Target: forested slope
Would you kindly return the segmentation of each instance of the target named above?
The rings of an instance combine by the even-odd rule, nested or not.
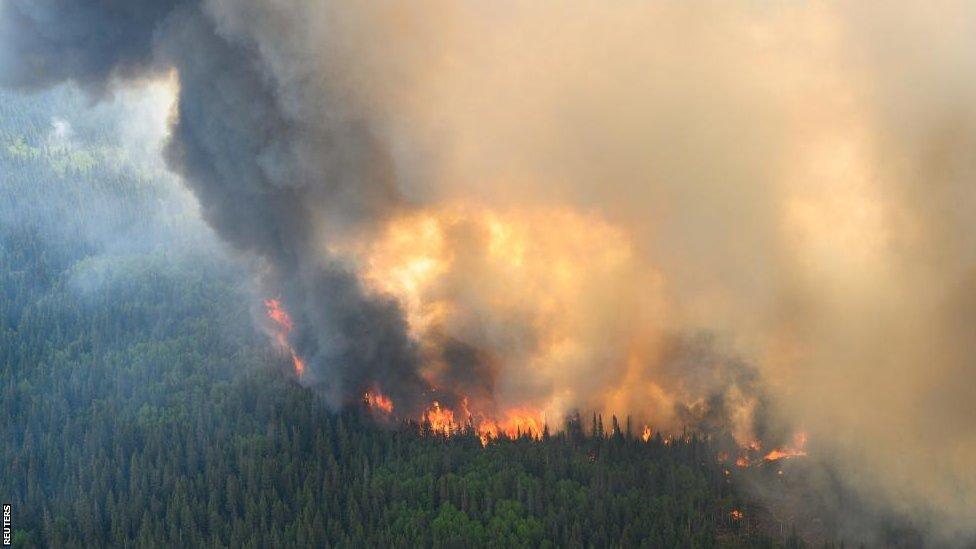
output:
[[[89,111],[77,93],[61,90],[33,97],[5,94],[0,98],[0,444],[0,500],[13,504],[16,547],[82,547],[473,546],[662,547],[771,545],[730,514],[735,509],[749,514],[749,504],[738,499],[705,442],[696,438],[643,441],[626,433],[606,434],[591,422],[543,440],[503,440],[483,448],[476,436],[439,437],[426,433],[423,425],[378,426],[360,409],[333,415],[314,395],[293,381],[286,366],[252,324],[244,272],[215,243],[171,180],[155,168],[146,170],[118,138],[119,123],[107,109]]]

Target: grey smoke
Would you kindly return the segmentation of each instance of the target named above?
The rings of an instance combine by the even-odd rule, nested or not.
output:
[[[18,87],[39,88],[70,80],[94,91],[105,91],[113,79],[140,78],[163,68],[153,55],[153,39],[158,25],[181,1],[137,2],[50,0],[6,1],[0,5],[0,32],[4,46],[0,51],[0,82]]]
[[[811,440],[832,462],[837,478],[861,498],[884,500],[902,514],[920,516],[951,543],[976,533],[976,451],[973,359],[976,249],[973,236],[976,51],[972,2],[776,2],[544,0],[382,2],[216,0],[175,2],[0,1],[0,80],[27,89],[72,80],[98,96],[118,84],[176,69],[182,87],[168,158],[198,195],[206,218],[225,240],[264,263],[266,291],[281,296],[298,324],[294,342],[310,361],[308,378],[338,406],[374,383],[398,401],[413,402],[426,388],[397,303],[365,292],[353,266],[329,255],[330,244],[359,236],[414,202],[438,204],[462,197],[496,208],[559,205],[598,214],[618,226],[635,242],[635,255],[661,275],[661,329],[683,334],[704,327],[735,340],[731,346],[759,367],[776,410],[810,432]],[[676,411],[688,421],[712,423],[712,414],[759,386],[747,369],[691,340],[666,343],[658,361],[632,370],[689,396]],[[622,377],[629,335],[619,327],[645,324],[633,297],[652,284],[638,275],[617,285],[580,327],[607,351],[589,357],[560,387],[598,408]],[[489,307],[466,307],[462,336],[535,347],[513,321],[478,335]],[[460,369],[447,378],[462,385],[491,373],[494,365],[461,348],[447,349],[441,360]],[[496,379],[498,392],[519,398],[551,387],[551,377]],[[462,305],[481,302],[463,283],[487,283],[485,273],[453,272]],[[619,401],[636,409],[653,403],[644,391],[620,392]],[[778,436],[781,426],[757,424],[758,435]]]
[[[418,359],[395,301],[367,296],[349,268],[329,259],[317,240],[314,220],[322,211],[328,212],[333,227],[348,226],[378,216],[398,203],[386,152],[375,141],[367,120],[345,109],[340,98],[324,98],[317,107],[328,112],[326,117],[310,117],[288,105],[298,94],[318,94],[300,82],[279,82],[251,37],[221,31],[206,5],[193,1],[150,1],[134,2],[55,0],[0,2],[0,78],[5,85],[32,90],[70,80],[97,96],[129,80],[145,78],[175,67],[180,78],[178,109],[166,155],[172,169],[183,176],[200,201],[204,217],[223,239],[240,251],[257,256],[265,267],[265,290],[280,295],[298,327],[292,341],[310,368],[304,381],[315,385],[336,408],[358,398],[364,390],[375,387],[392,396],[405,412],[418,411],[428,389],[417,374]]]

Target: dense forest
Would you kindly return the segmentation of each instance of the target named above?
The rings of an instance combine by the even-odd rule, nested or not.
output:
[[[299,386],[252,320],[253,297],[238,261],[222,252],[175,183],[160,166],[149,165],[121,137],[124,123],[110,105],[91,108],[77,92],[61,89],[30,97],[6,93],[0,99],[0,435],[0,500],[13,506],[14,547],[311,547],[546,547],[720,547],[797,545],[791,536],[767,537],[751,522],[752,504],[736,492],[707,440],[694,436],[644,441],[625,428],[612,429],[609,418],[587,418],[540,440],[503,438],[483,448],[476,435],[440,436],[419,424],[377,425],[363,409],[331,413],[313,393]]]

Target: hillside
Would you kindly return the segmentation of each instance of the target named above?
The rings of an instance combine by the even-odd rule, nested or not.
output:
[[[701,438],[643,440],[590,422],[541,440],[499,440],[484,448],[474,434],[444,438],[418,425],[381,426],[357,409],[333,415],[313,393],[299,386],[251,319],[246,278],[215,244],[164,173],[145,166],[119,141],[111,109],[87,112],[81,96],[67,89],[33,97],[5,94],[0,103],[0,425],[2,432],[0,499],[13,504],[16,547],[172,546],[255,547],[292,546],[579,546],[741,546],[772,543],[732,517],[732,511],[751,512],[713,460],[714,450]]]

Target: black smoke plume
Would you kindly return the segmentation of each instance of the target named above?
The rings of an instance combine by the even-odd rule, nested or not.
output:
[[[265,289],[281,297],[296,326],[291,342],[308,366],[303,380],[319,389],[333,406],[345,405],[368,389],[378,389],[391,396],[406,414],[419,410],[428,389],[417,373],[418,360],[396,301],[366,295],[357,277],[345,266],[329,257],[316,234],[315,215],[324,210],[330,214],[334,226],[352,226],[396,208],[399,201],[388,156],[374,137],[368,120],[348,108],[339,97],[321,97],[315,106],[323,116],[309,116],[293,104],[304,84],[279,82],[252,40],[220,31],[215,17],[203,3],[194,1],[16,0],[0,3],[0,78],[6,86],[32,89],[70,81],[98,96],[110,92],[113,86],[176,69],[179,79],[178,107],[167,152],[170,167],[183,176],[200,201],[206,219],[222,238],[239,250],[258,257],[266,271],[262,277]]]

